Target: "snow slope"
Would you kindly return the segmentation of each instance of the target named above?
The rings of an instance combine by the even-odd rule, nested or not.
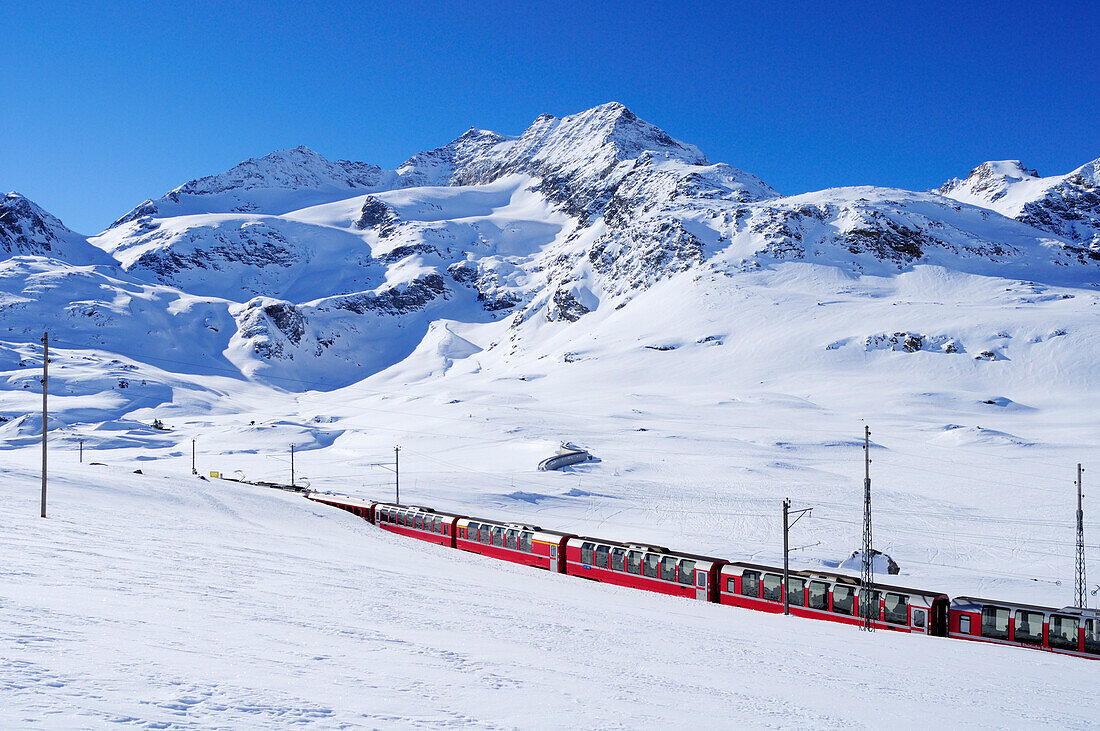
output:
[[[610,587],[514,566],[381,533],[356,517],[309,503],[296,495],[226,483],[132,475],[112,468],[67,465],[52,482],[50,519],[38,519],[33,469],[9,473],[13,497],[0,504],[0,543],[6,556],[0,594],[5,620],[0,629],[0,721],[6,726],[91,727],[117,723],[156,727],[381,727],[688,728],[704,722],[740,727],[809,726],[824,728],[921,724],[948,726],[1089,728],[1095,721],[1095,671],[1087,662],[1033,653],[1021,674],[1015,650],[836,627]]]

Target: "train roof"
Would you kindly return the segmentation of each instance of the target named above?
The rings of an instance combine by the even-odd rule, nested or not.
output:
[[[467,521],[467,524],[471,522],[496,526],[508,529],[518,529],[552,535],[563,536],[570,536],[574,534],[546,529],[539,526],[518,521],[506,522],[501,520],[482,518],[471,516],[462,516],[462,519]]]
[[[1054,613],[1078,615],[1086,617],[1100,617],[1100,610],[1096,609],[1067,606],[1061,608],[1030,604],[1012,601],[993,600],[967,596],[959,596],[952,599],[952,606],[958,608],[968,604],[978,607],[989,605],[1039,611],[1046,613]]]
[[[360,507],[370,507],[377,501],[345,495],[330,493],[322,493],[314,491],[306,494],[305,497],[315,501],[324,501],[352,505]]]
[[[375,501],[376,506],[399,510],[429,513],[433,515],[444,516],[451,518],[460,518],[464,516],[436,509],[428,506],[404,505],[393,503],[381,502]]]
[[[859,586],[861,582],[860,577],[812,569],[792,569],[787,573],[800,578],[821,578],[831,580],[837,583],[849,584],[855,586]],[[887,590],[899,593],[936,597],[947,596],[944,592],[933,591],[905,587],[874,581],[874,590]],[[783,574],[782,567],[735,561],[729,563],[729,567],[738,567],[763,570],[772,573]]]
[[[723,564],[730,563],[727,559],[673,550],[664,547],[638,543],[627,543],[588,536],[573,536],[570,541],[578,540],[586,542],[591,542],[631,550],[638,550],[651,553],[669,555],[677,557]]]

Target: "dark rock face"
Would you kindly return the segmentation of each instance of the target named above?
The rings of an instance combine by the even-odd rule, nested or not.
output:
[[[477,299],[487,312],[499,312],[512,309],[523,301],[517,294],[502,287],[496,272],[492,270],[483,271],[473,262],[465,261],[450,265],[448,272],[456,283],[472,288],[477,292]]]
[[[294,358],[294,350],[302,341],[306,334],[306,320],[301,311],[291,303],[283,301],[272,301],[268,298],[258,297],[245,304],[245,309],[238,317],[238,331],[241,338],[252,341],[253,352],[260,357],[267,359],[289,360]]]
[[[292,242],[278,230],[266,226],[258,225],[235,229],[231,235],[221,231],[215,231],[203,239],[203,248],[190,251],[169,247],[150,250],[140,256],[130,265],[130,269],[143,270],[169,281],[182,272],[197,269],[219,270],[231,263],[239,263],[254,267],[264,267],[271,266],[288,268],[300,263],[300,253]]]
[[[378,313],[392,315],[400,315],[422,310],[430,303],[438,298],[447,298],[447,288],[442,276],[435,273],[416,279],[406,285],[376,293],[371,292],[339,296],[330,298],[319,308],[323,311],[338,309],[349,311],[357,314]]]
[[[0,200],[0,247],[11,255],[51,255],[62,242],[62,236],[73,235],[61,222],[21,195],[14,193],[9,193]]]
[[[552,299],[553,305],[556,307],[547,313],[550,320],[564,320],[570,322],[574,322],[580,319],[583,315],[588,314],[591,310],[583,304],[577,300],[573,294],[565,290],[559,289],[554,292]]]
[[[374,196],[367,196],[361,209],[360,215],[354,224],[356,228],[362,230],[370,228],[378,229],[380,235],[384,237],[390,236],[395,232],[398,219],[396,211],[381,200]]]
[[[1095,251],[1100,250],[1100,186],[1081,176],[1077,176],[1051,189],[1042,199],[1025,204],[1017,220],[1081,244]]]

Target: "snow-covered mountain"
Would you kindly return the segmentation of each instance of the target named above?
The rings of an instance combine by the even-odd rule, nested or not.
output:
[[[959,201],[984,207],[1054,234],[1087,250],[1094,256],[1100,256],[1100,158],[1084,165],[1065,175],[1040,177],[1036,171],[1025,167],[1018,160],[986,162],[974,169],[965,180],[954,179],[941,186],[941,194]]]
[[[190,181],[154,200],[146,200],[114,222],[111,229],[132,222],[147,222],[152,219],[193,214],[226,213],[254,213],[281,214],[300,207],[345,198],[359,191],[366,191],[393,186],[394,174],[374,165],[343,160],[332,162],[305,146],[292,149],[275,151],[259,158],[251,158],[222,173]]]
[[[22,256],[41,256],[76,264],[108,263],[114,261],[100,249],[88,244],[87,239],[69,229],[58,219],[33,202],[16,192],[10,192],[0,200],[0,254],[7,257]]]
[[[987,163],[934,195],[868,187],[830,190],[783,197],[757,177],[726,164],[711,164],[699,149],[640,119],[622,104],[610,103],[563,118],[542,114],[518,137],[473,128],[443,147],[415,155],[394,171],[347,160],[332,162],[303,146],[250,159],[221,174],[199,178],[134,209],[89,242],[20,196],[7,196],[0,219],[0,240],[9,253],[49,256],[73,265],[99,264],[94,276],[119,285],[100,285],[104,300],[50,306],[110,312],[127,286],[215,304],[232,323],[206,358],[229,358],[244,374],[346,384],[393,365],[414,351],[436,321],[501,322],[516,352],[542,336],[529,322],[573,322],[602,307],[621,308],[640,292],[667,278],[720,272],[727,276],[789,262],[812,262],[854,275],[892,276],[924,264],[980,275],[1030,279],[1052,284],[1097,281],[1093,220],[1096,214],[1096,163],[1063,177],[1040,179],[1017,163]],[[27,300],[25,285],[10,291],[21,302]],[[64,276],[91,277],[91,272],[75,271]]]

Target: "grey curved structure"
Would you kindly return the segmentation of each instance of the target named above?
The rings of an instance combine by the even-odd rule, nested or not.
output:
[[[538,466],[539,471],[545,471],[558,470],[564,467],[591,460],[594,457],[586,450],[570,443],[562,443],[555,455],[541,461]]]

